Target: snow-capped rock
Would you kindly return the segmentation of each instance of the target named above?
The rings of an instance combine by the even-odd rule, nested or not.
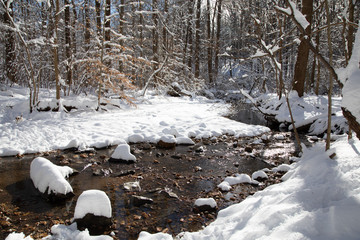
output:
[[[208,211],[212,211],[216,210],[217,206],[217,205],[216,201],[212,198],[200,198],[196,200],[194,204],[194,210],[199,212]]]
[[[111,219],[112,215],[112,211],[110,199],[108,197],[105,192],[98,190],[87,190],[82,193],[79,197],[76,204],[74,215],[74,220],[77,224],[80,230],[88,229],[91,234],[100,234],[110,227],[112,223]]]
[[[263,179],[267,179],[268,177],[268,175],[264,172],[266,171],[260,170],[258,171],[257,171],[252,174],[252,178],[253,180],[257,180],[258,178]]]
[[[59,195],[63,195],[72,194],[73,190],[70,184],[65,178],[69,176],[69,175],[73,173],[73,169],[69,167],[65,166],[57,166],[47,159],[42,157],[37,157],[31,162],[30,169],[30,177],[33,182],[35,187],[42,193],[52,194]]]
[[[124,161],[128,163],[132,163],[136,161],[136,157],[132,154],[131,154],[130,150],[130,146],[127,144],[121,144],[119,145],[118,145],[111,157],[111,160],[114,161]]]

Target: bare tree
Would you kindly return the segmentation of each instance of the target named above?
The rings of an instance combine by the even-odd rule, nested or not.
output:
[[[308,40],[304,39],[303,39],[300,44],[298,48],[297,60],[295,66],[294,78],[293,83],[293,90],[297,91],[300,98],[304,95],[304,90],[306,74],[308,61],[309,51],[309,46],[306,41]],[[313,0],[302,0],[302,14],[306,16],[306,20],[307,20],[309,24],[304,30],[305,30],[305,34],[309,36],[311,32],[311,28],[313,9]],[[301,36],[304,37],[306,36]]]

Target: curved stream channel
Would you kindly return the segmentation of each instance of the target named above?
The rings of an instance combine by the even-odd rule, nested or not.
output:
[[[84,190],[93,189],[99,189],[105,191],[111,200],[113,212],[113,224],[111,230],[115,234],[114,239],[137,239],[139,232],[143,230],[150,232],[165,232],[175,235],[183,231],[196,231],[207,225],[216,218],[216,212],[194,213],[193,204],[198,197],[213,197],[218,203],[219,210],[238,202],[271,184],[280,182],[281,173],[269,173],[269,179],[265,181],[259,186],[247,184],[239,184],[229,193],[219,191],[217,186],[225,177],[238,173],[246,173],[250,175],[255,171],[265,168],[271,168],[284,162],[288,162],[289,157],[294,153],[294,145],[290,133],[281,133],[286,137],[280,140],[274,137],[277,132],[270,132],[266,134],[269,140],[264,141],[259,137],[249,137],[237,139],[231,136],[224,136],[216,139],[206,140],[197,140],[195,146],[178,146],[173,149],[160,149],[149,143],[131,144],[131,150],[137,158],[136,164],[123,164],[107,162],[115,147],[79,153],[74,150],[57,151],[46,153],[32,154],[19,157],[0,157],[0,239],[5,239],[8,234],[13,231],[22,232],[37,239],[49,234],[51,226],[55,224],[70,224],[77,198]],[[50,203],[35,189],[29,176],[30,163],[37,156],[43,156],[58,165],[66,165],[76,169],[80,173],[68,178],[74,190],[75,196],[62,203]],[[132,195],[148,197],[153,199],[153,203],[140,206],[134,206],[131,200]],[[141,191],[127,191],[122,187],[125,182],[140,181]]]

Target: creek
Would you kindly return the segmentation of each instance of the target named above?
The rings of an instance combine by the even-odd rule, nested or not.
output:
[[[115,234],[113,239],[137,239],[139,232],[144,230],[152,233],[160,231],[175,235],[183,231],[196,231],[207,225],[216,218],[216,212],[195,213],[192,208],[196,199],[202,197],[213,197],[216,201],[220,210],[232,204],[240,202],[248,196],[253,194],[269,185],[280,182],[282,173],[269,173],[269,179],[263,181],[261,185],[237,184],[230,193],[222,192],[216,187],[226,176],[230,176],[236,173],[245,173],[251,175],[255,171],[265,168],[271,168],[282,163],[288,163],[289,158],[294,152],[294,144],[290,133],[282,133],[285,138],[280,140],[273,137],[278,132],[270,132],[266,134],[268,140],[262,141],[260,137],[254,137],[236,138],[232,136],[227,136],[211,139],[196,140],[196,146],[178,146],[172,149],[161,149],[152,144],[144,143],[132,144],[131,149],[138,161],[133,164],[126,164],[114,163],[108,161],[115,147],[113,147],[80,153],[73,149],[13,157],[0,157],[0,226],[1,230],[0,239],[4,239],[11,231],[22,232],[36,239],[49,235],[51,226],[55,224],[70,224],[73,216],[76,200],[83,191],[90,189],[104,190],[111,200],[113,211],[113,225],[110,230]],[[35,189],[29,176],[30,163],[37,156],[42,156],[59,165],[67,165],[80,172],[68,180],[74,189],[75,196],[62,203],[50,203]],[[131,199],[132,194],[153,199],[153,203],[140,206],[133,206]],[[127,191],[122,187],[125,182],[140,181],[141,191]],[[259,117],[243,112],[240,116],[245,116],[251,120]]]

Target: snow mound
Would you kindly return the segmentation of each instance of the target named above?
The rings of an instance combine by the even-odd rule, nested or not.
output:
[[[138,240],[173,240],[173,237],[167,234],[163,233],[161,233],[151,234],[147,232],[142,231],[144,232],[140,232]]]
[[[249,175],[245,174],[235,174],[235,176],[232,176],[226,177],[224,181],[229,183],[229,185],[234,185],[242,183],[253,183],[253,182]]]
[[[264,172],[266,171],[261,170],[254,172],[252,175],[252,179],[255,180],[258,178],[267,179],[268,177],[268,175]]]
[[[219,190],[220,188],[221,190],[222,191],[230,191],[231,189],[231,184],[230,186],[229,182],[224,181],[222,182],[218,185]]]
[[[30,177],[33,181],[34,185],[40,192],[45,193],[46,189],[48,189],[48,194],[54,193],[55,194],[63,194],[65,195],[73,191],[71,185],[67,182],[65,178],[69,176],[69,175],[73,173],[73,169],[69,167],[65,166],[57,166],[47,159],[42,157],[37,157],[31,162],[30,169]]]
[[[194,204],[195,207],[208,206],[210,206],[212,208],[216,208],[217,206],[217,205],[216,201],[212,198],[200,198],[196,200]]]
[[[112,240],[113,238],[109,236],[104,235],[94,236],[90,236],[89,232],[86,228],[84,231],[80,231],[77,229],[77,225],[78,224],[74,223],[69,226],[63,225],[56,225],[52,226],[51,230],[52,236],[47,236],[46,240],[94,240]]]
[[[287,172],[291,169],[291,165],[287,164],[282,164],[278,166],[273,168],[272,169],[273,172]]]
[[[137,143],[142,142],[144,141],[144,137],[140,134],[132,134],[134,135],[130,135],[128,138],[128,142],[131,143]]]
[[[162,137],[158,140],[166,143],[175,143],[177,142],[176,138],[172,135],[163,135],[165,136],[160,136]]]
[[[25,237],[25,234],[23,233],[18,233],[12,232],[14,233],[10,233],[5,240],[32,240],[34,239],[29,236]]]
[[[111,157],[111,158],[116,159],[132,162],[134,162],[136,161],[136,157],[132,154],[131,154],[130,150],[130,146],[127,144],[122,144],[118,145]]]
[[[193,145],[195,144],[191,138],[182,136],[181,137],[177,137],[176,139],[176,143],[179,145]]]
[[[74,219],[80,219],[84,217],[88,213],[92,214],[96,216],[103,216],[109,218],[111,218],[112,214],[111,204],[109,199],[105,192],[98,190],[87,190],[82,193],[79,197],[76,204],[74,216]]]

